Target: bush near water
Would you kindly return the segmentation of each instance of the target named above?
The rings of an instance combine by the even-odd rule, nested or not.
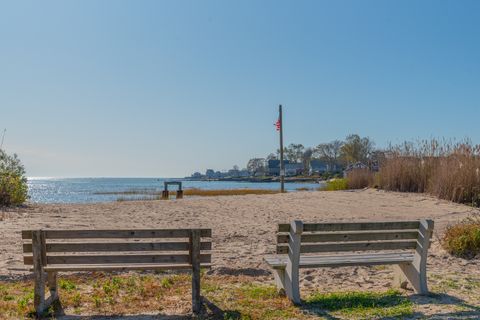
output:
[[[0,206],[15,206],[23,204],[27,200],[28,192],[27,179],[25,175],[25,170],[16,154],[12,156],[7,154],[5,151],[0,149]]]

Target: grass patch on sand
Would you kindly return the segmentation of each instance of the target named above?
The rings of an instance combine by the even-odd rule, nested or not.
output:
[[[276,194],[281,192],[279,190],[257,189],[216,189],[212,190],[193,188],[191,189],[184,189],[183,192],[184,197],[197,197],[220,196],[250,195]],[[133,190],[113,192],[106,192],[98,193],[96,194],[109,195],[118,195],[117,201],[127,201],[150,200],[161,200],[161,191],[149,189],[140,189],[138,190]],[[171,197],[175,198],[176,194],[175,189],[169,192]]]
[[[412,303],[405,297],[396,291],[388,291],[384,293],[359,293],[355,292],[320,294],[310,295],[301,306],[295,306],[285,297],[277,293],[276,286],[256,282],[254,278],[243,276],[208,276],[202,275],[202,294],[205,299],[205,309],[199,319],[314,319],[335,317],[342,319],[368,319],[384,317],[402,317],[412,313]],[[74,275],[60,275],[59,282],[61,305],[66,315],[87,315],[118,316],[128,314],[171,314],[183,315],[191,313],[191,276],[187,274],[141,273],[131,273],[116,275],[100,273]],[[3,319],[16,319],[31,318],[33,314],[33,280],[21,280],[14,282],[0,282],[0,314]]]
[[[270,194],[274,194],[281,192],[278,190],[256,189],[219,189],[215,190],[197,189],[184,189],[184,196],[219,196],[242,195],[253,195]]]
[[[413,314],[413,303],[406,297],[402,295],[399,291],[393,290],[389,290],[383,293],[367,292],[350,292],[328,293],[322,293],[314,294],[307,298],[306,302],[309,308],[313,311],[320,314],[325,311],[330,311],[336,316],[340,316],[344,318],[353,319],[368,319],[387,318],[402,318]]]

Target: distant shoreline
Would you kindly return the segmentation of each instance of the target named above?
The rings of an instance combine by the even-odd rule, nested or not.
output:
[[[186,177],[181,180],[188,181],[199,181],[203,182],[216,181],[230,181],[239,182],[260,183],[265,183],[280,182],[279,177],[254,177],[222,178],[209,179],[207,178],[196,178]],[[321,183],[323,180],[319,178],[307,177],[286,177],[285,180],[286,183]]]

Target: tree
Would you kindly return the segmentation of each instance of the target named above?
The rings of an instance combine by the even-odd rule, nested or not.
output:
[[[302,144],[293,144],[293,143],[289,145],[290,146],[284,148],[285,159],[289,161],[289,162],[298,163],[302,161],[305,148]]]
[[[315,154],[321,159],[327,162],[328,163],[330,168],[334,168],[338,163],[341,155],[341,149],[344,143],[339,140],[335,140],[328,143],[319,144],[315,149]]]
[[[265,159],[261,158],[252,158],[254,159],[250,159],[247,164],[247,169],[252,175],[263,174],[265,173]]]
[[[310,164],[313,154],[314,153],[312,148],[307,148],[303,153],[302,157],[302,161],[304,168],[304,175],[308,175],[309,174]]]
[[[20,205],[24,203],[28,197],[28,192],[27,179],[25,176],[26,173],[24,167],[15,153],[13,156],[6,154],[6,152],[0,149],[0,206]]]
[[[279,159],[276,157],[278,156],[273,153],[270,153],[266,158],[267,161],[271,160],[275,160]]]
[[[352,134],[347,137],[345,142],[341,148],[341,155],[344,160],[347,164],[359,162],[367,163],[369,158],[374,150],[374,142],[367,137],[362,138],[357,134]]]

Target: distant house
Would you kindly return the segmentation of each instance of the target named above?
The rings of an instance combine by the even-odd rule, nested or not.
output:
[[[207,169],[205,174],[206,178],[211,179],[215,178],[215,171],[212,169]]]
[[[239,171],[239,177],[249,177],[250,175],[251,174],[247,171],[249,170],[243,169]]]
[[[343,174],[345,178],[347,174],[353,170],[360,169],[369,169],[369,167],[365,164],[361,162],[357,162],[355,163],[349,164],[345,169],[343,173]]]
[[[315,159],[314,159],[310,161],[310,167],[309,172],[311,175],[314,174],[321,174],[330,171],[329,169],[329,165],[326,161]]]
[[[202,174],[200,172],[196,172],[192,174],[191,177],[197,179],[202,178]]]
[[[267,174],[271,176],[279,176],[280,174],[280,160],[279,160],[272,159],[267,161]],[[290,163],[289,162],[288,160],[284,160],[284,165],[286,169],[286,165]]]
[[[229,177],[236,178],[240,176],[240,170],[234,169],[230,169],[229,171],[228,169],[227,176]]]
[[[294,176],[302,174],[304,167],[303,163],[289,163],[285,164],[285,175],[288,176]]]

